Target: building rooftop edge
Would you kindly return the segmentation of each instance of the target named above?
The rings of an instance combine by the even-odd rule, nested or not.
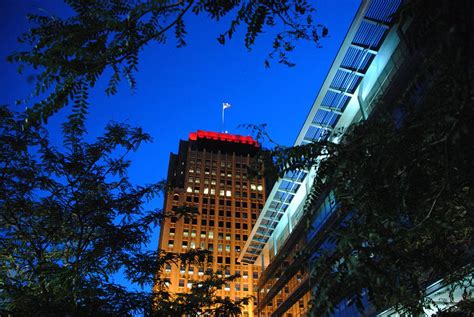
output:
[[[213,140],[238,143],[252,145],[259,149],[260,144],[250,136],[245,136],[226,133],[198,130],[198,131],[189,133],[189,140],[195,141],[201,139]]]

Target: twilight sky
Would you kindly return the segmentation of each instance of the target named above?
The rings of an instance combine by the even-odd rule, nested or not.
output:
[[[156,182],[166,177],[169,153],[177,151],[179,139],[187,139],[189,132],[200,130],[220,131],[222,102],[228,102],[233,106],[226,110],[226,129],[231,133],[247,135],[247,131],[236,128],[240,124],[250,123],[255,124],[266,123],[268,131],[274,140],[283,145],[292,145],[317,94],[358,7],[360,0],[322,0],[313,2],[317,10],[315,20],[329,28],[329,37],[321,42],[323,48],[316,48],[314,44],[301,42],[290,56],[291,61],[296,62],[296,67],[290,68],[273,62],[271,69],[264,68],[263,63],[271,48],[271,33],[261,35],[250,53],[244,48],[242,31],[223,47],[215,39],[226,27],[225,20],[218,23],[210,21],[204,16],[189,15],[187,19],[187,47],[177,49],[171,34],[167,45],[149,45],[141,52],[136,91],[131,91],[124,82],[115,96],[107,97],[103,89],[109,77],[105,76],[91,92],[89,115],[87,126],[91,139],[100,135],[108,121],[126,122],[134,126],[140,126],[154,138],[154,143],[144,145],[133,155],[129,176],[133,182],[139,184]],[[27,74],[17,75],[16,66],[4,61],[8,54],[20,48],[16,37],[29,28],[25,15],[29,12],[43,12],[61,16],[68,12],[61,0],[0,0],[0,104],[7,104],[17,110],[23,110],[24,106],[15,106],[14,101],[28,96],[32,89],[27,80]],[[52,138],[59,142],[60,124],[70,110],[65,109],[51,119],[48,125]],[[157,249],[158,228],[155,229],[149,249]],[[162,207],[162,199],[157,199],[152,202],[153,207]]]

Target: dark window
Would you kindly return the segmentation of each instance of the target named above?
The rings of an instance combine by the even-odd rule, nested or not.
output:
[[[191,202],[192,201],[192,197],[191,196],[187,196],[186,199],[187,202]]]
[[[218,214],[219,212],[219,216],[223,217],[224,215],[224,211],[223,210],[219,210]]]
[[[215,226],[214,220],[210,220],[209,222],[209,226],[213,227],[214,226]]]
[[[199,196],[198,198],[197,196],[193,198],[193,202],[198,203],[199,201]]]
[[[240,218],[241,214],[240,216],[240,212],[235,212],[235,216],[236,218]]]
[[[245,222],[243,225],[243,229],[248,229],[248,226]]]
[[[231,228],[231,222],[226,222],[226,228]]]
[[[231,262],[231,261],[230,257],[226,257],[225,259],[225,263],[228,264],[232,263]]]
[[[226,212],[226,217],[231,217],[231,212],[232,211],[228,210]]]
[[[207,221],[204,219],[201,220],[201,225],[204,226],[208,225],[207,224]]]
[[[218,226],[222,228],[223,226],[224,228],[224,222],[223,221],[219,221],[218,224]]]
[[[171,217],[171,221],[172,223],[176,223],[177,221],[177,217]]]

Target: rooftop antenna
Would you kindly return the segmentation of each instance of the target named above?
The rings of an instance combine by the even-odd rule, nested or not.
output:
[[[229,108],[232,106],[229,103],[225,102],[223,103],[222,104],[222,130],[224,133],[228,133],[227,129],[226,131],[225,128],[225,109]]]

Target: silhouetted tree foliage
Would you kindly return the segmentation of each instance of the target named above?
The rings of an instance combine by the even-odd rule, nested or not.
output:
[[[156,252],[144,251],[142,247],[148,243],[151,227],[166,216],[193,217],[197,212],[192,208],[182,208],[172,215],[158,210],[146,210],[143,205],[166,187],[164,183],[133,185],[126,174],[130,164],[127,155],[137,150],[142,143],[151,141],[151,137],[140,129],[113,122],[107,126],[104,134],[91,143],[86,142],[84,133],[69,122],[63,124],[64,142],[60,148],[51,145],[45,128],[26,128],[24,114],[18,115],[4,107],[0,107],[0,294],[0,312],[11,313],[18,316],[130,316],[139,312],[157,316],[170,316],[174,314],[218,311],[228,315],[236,314],[249,298],[244,298],[237,302],[228,301],[216,296],[214,291],[237,276],[221,278],[211,272],[187,294],[170,294],[167,289],[167,281],[156,273],[167,265],[201,265],[210,260],[208,250],[191,250],[186,253]],[[143,286],[154,287],[154,291],[132,291],[115,282],[112,275],[123,272],[130,282]],[[157,298],[163,299],[157,304]]]
[[[408,1],[397,14],[398,21],[412,23],[405,40],[410,52],[419,62],[406,91],[397,101],[389,104],[380,102],[377,109],[368,120],[350,127],[339,144],[326,141],[289,148],[279,147],[261,154],[261,161],[272,163],[267,170],[282,176],[287,170],[306,169],[317,166],[317,175],[305,206],[305,219],[309,225],[317,210],[317,203],[325,189],[330,188],[335,192],[338,216],[342,223],[330,229],[327,242],[333,247],[322,250],[306,249],[301,256],[316,257],[309,265],[311,286],[315,292],[311,303],[316,316],[329,315],[346,297],[364,313],[363,294],[367,294],[372,305],[379,311],[392,307],[403,315],[418,316],[425,308],[442,309],[425,294],[427,286],[442,278],[446,285],[453,284],[445,291],[444,298],[449,301],[455,290],[461,291],[465,299],[452,309],[438,316],[469,316],[473,314],[472,303],[474,244],[474,155],[473,62],[472,1],[452,1]]]
[[[252,1],[179,0],[173,1],[143,0],[139,1],[119,0],[103,0],[99,1],[79,0],[69,0],[65,2],[74,10],[72,15],[65,18],[34,14],[28,15],[33,27],[19,39],[27,45],[28,49],[11,55],[8,60],[21,63],[20,72],[25,65],[39,71],[34,77],[35,86],[33,97],[40,96],[42,100],[28,109],[30,123],[46,122],[50,116],[69,103],[73,103],[71,117],[77,120],[84,120],[88,106],[87,100],[89,91],[105,71],[112,71],[106,94],[115,94],[120,81],[125,78],[133,89],[136,85],[134,74],[138,69],[140,51],[150,42],[165,43],[170,36],[176,39],[178,47],[184,46],[186,33],[185,18],[187,14],[203,15],[217,21],[230,16],[230,26],[216,39],[222,44],[231,39],[240,27],[244,29],[244,46],[250,50],[258,37],[267,29],[281,24],[285,29],[275,35],[269,59],[275,58],[280,63],[290,66],[295,65],[287,59],[287,53],[293,50],[297,40],[309,40],[319,45],[320,38],[325,37],[328,32],[326,28],[313,22],[314,9],[306,0]],[[267,58],[265,65],[270,66]]]

